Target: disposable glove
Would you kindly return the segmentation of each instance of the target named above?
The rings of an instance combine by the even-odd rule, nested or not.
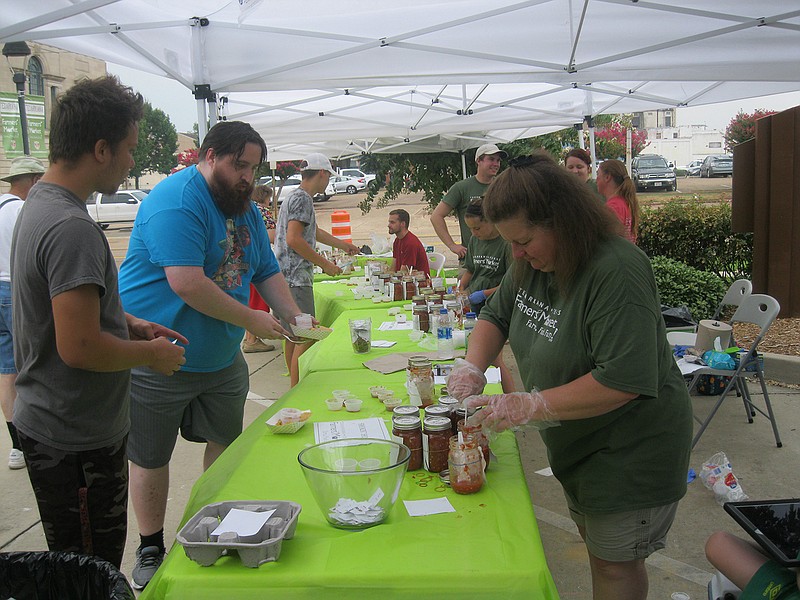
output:
[[[460,358],[455,360],[454,366],[446,382],[448,394],[461,401],[468,397],[482,392],[487,382],[485,375],[479,368],[465,360]]]
[[[476,305],[485,302],[487,296],[483,290],[479,290],[474,292],[469,295],[469,301],[471,305]]]
[[[535,389],[531,392],[519,392],[497,395],[478,395],[467,399],[464,403],[468,408],[484,407],[469,418],[469,425],[479,425],[487,432],[500,432],[510,428],[517,427],[528,424],[537,430],[559,425],[556,417],[539,391]]]

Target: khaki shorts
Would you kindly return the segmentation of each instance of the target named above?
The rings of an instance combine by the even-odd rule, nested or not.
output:
[[[586,547],[593,556],[611,562],[625,562],[645,559],[653,553],[665,547],[667,534],[674,520],[678,502],[666,505],[617,513],[587,515],[578,511],[568,498],[567,501],[571,517],[578,527],[584,529]]]

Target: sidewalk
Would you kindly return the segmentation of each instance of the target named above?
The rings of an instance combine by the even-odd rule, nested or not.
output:
[[[691,466],[698,472],[703,461],[719,450],[726,453],[744,489],[751,498],[783,498],[797,496],[796,474],[800,469],[800,448],[797,431],[800,426],[800,391],[771,385],[769,389],[785,447],[776,449],[768,422],[759,415],[752,425],[746,424],[741,403],[733,399],[722,407],[692,455]],[[718,528],[740,534],[739,528],[715,502],[712,493],[704,488],[699,479],[690,484],[688,494],[681,503],[666,549],[648,560],[651,599],[668,599],[674,591],[687,592],[693,600],[706,598],[705,586],[711,575],[711,568],[705,559],[703,551],[705,539]],[[562,599],[584,599],[589,597],[590,575],[584,547],[568,514],[560,486],[555,479],[536,472],[547,467],[546,453],[537,432],[523,432],[518,434],[523,463],[549,565]],[[0,469],[0,487],[3,491],[0,507],[0,551],[45,550],[46,546],[26,471],[11,471],[3,465]],[[250,395],[246,408],[246,425],[256,419],[266,407],[289,389],[281,352],[245,354],[250,370]],[[193,484],[201,471],[202,446],[179,440],[172,462],[170,495],[165,532],[168,546],[172,543]],[[138,540],[135,519],[129,511],[129,536],[122,571],[130,575]],[[696,396],[693,400],[696,414],[704,414],[715,398]],[[6,458],[9,448],[8,436],[0,436],[0,457]],[[506,349],[506,362],[516,371],[511,353]],[[754,399],[760,401],[757,385],[751,387]]]

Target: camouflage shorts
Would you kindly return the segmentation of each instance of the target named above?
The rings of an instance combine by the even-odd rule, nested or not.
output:
[[[127,436],[114,445],[94,450],[71,452],[56,449],[19,433],[19,440],[24,453],[28,472],[36,498],[47,543],[50,551],[69,551],[98,556],[119,568],[124,550],[127,528],[128,471],[126,451]]]

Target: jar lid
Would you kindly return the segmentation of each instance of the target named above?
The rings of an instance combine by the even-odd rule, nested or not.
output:
[[[393,425],[395,429],[402,430],[412,430],[420,428],[420,418],[417,416],[397,416],[393,418]]]
[[[456,299],[456,295],[454,294],[445,294],[443,298],[444,301],[450,300],[455,301]]]
[[[420,410],[418,406],[405,405],[401,405],[393,408],[393,420],[402,417],[411,416],[419,418]]]
[[[450,476],[449,469],[445,469],[439,473],[439,476],[440,482],[447,486],[450,486]]]
[[[477,410],[478,409],[474,407],[470,407],[468,410],[466,407],[457,407],[453,409],[454,412],[462,416],[467,415],[473,415]]]
[[[438,416],[428,416],[423,420],[425,431],[440,431],[452,429],[452,424],[449,418]]]
[[[450,407],[443,405],[439,404],[437,405],[428,406],[425,410],[425,417],[440,416],[449,418],[450,411]]]
[[[446,406],[450,409],[457,407],[460,403],[457,399],[453,397],[448,395],[444,395],[439,398],[439,405]]]

